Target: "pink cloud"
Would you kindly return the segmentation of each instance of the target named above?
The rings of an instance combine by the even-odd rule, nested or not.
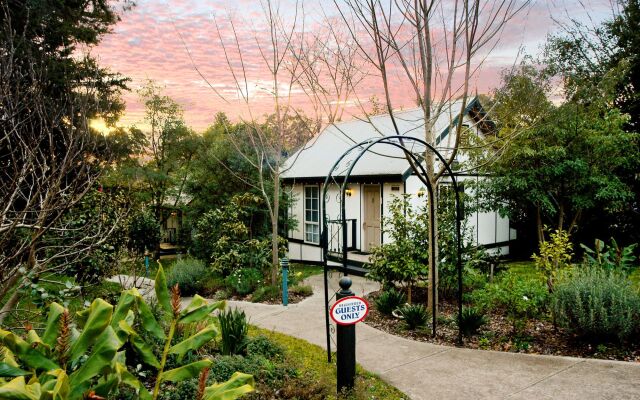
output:
[[[247,109],[237,98],[237,91],[222,49],[214,20],[218,23],[223,41],[229,46],[234,42],[229,16],[235,21],[249,85],[249,91],[255,95],[251,102],[257,115],[273,111],[272,103],[264,92],[264,86],[269,86],[271,80],[261,57],[256,38],[268,49],[268,33],[263,22],[263,10],[259,1],[240,0],[230,1],[173,0],[165,2],[143,0],[132,10],[123,14],[122,19],[93,51],[103,65],[130,77],[132,92],[125,94],[127,109],[123,124],[140,123],[145,115],[135,91],[148,78],[166,86],[165,93],[183,105],[186,123],[200,131],[211,123],[216,112],[223,111],[233,117],[246,116]],[[472,83],[472,90],[485,93],[498,84],[500,70],[512,64],[522,45],[531,53],[536,52],[547,34],[556,30],[551,16],[563,17],[563,10],[577,6],[577,0],[567,0],[561,3],[536,2],[513,20],[502,33],[500,45],[486,61]],[[368,75],[358,88],[358,98],[364,102],[374,94],[380,99],[384,98],[377,71],[365,70]],[[395,105],[412,106],[415,101],[403,78],[400,70],[397,66],[391,73],[399,80],[391,89]],[[321,8],[321,3],[305,2],[305,13],[310,20],[308,25],[317,28],[323,26],[319,20],[323,12],[330,14],[335,11]],[[309,100],[295,90],[292,95],[292,104],[299,108],[309,107]],[[236,72],[240,73],[238,52],[233,45],[226,49],[233,60],[232,65]],[[601,20],[606,14],[606,7],[602,6],[603,0],[593,4],[593,14]],[[195,69],[194,63],[206,78],[228,101],[222,100],[205,82]],[[291,18],[292,9],[286,0],[281,6],[281,12]],[[355,107],[351,107],[354,113],[360,111]],[[191,60],[184,45],[192,55]]]

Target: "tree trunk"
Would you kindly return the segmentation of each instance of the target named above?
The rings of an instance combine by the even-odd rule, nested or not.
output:
[[[433,227],[430,226],[428,238],[428,241],[430,249],[428,258],[429,264],[428,304],[429,309],[433,310],[435,305],[435,311],[434,316],[437,317],[438,305],[438,253],[437,208],[437,187],[434,185],[433,191],[429,193],[428,197],[430,214],[431,214],[430,223]]]
[[[540,244],[544,242],[544,231],[542,223],[540,206],[537,206],[536,211],[536,228],[537,232],[538,242]]]
[[[280,197],[279,192],[280,183],[279,182],[279,176],[276,174],[274,181],[274,196],[273,207],[271,215],[271,226],[272,230],[271,234],[272,254],[271,284],[275,286],[278,284],[279,255],[279,239],[278,234]]]

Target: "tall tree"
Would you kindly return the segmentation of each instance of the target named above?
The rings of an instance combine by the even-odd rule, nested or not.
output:
[[[159,223],[163,223],[167,216],[162,213],[163,206],[169,205],[175,208],[179,205],[186,188],[190,164],[196,153],[198,140],[194,134],[185,124],[180,105],[168,96],[162,94],[162,88],[152,81],[148,81],[139,91],[141,99],[145,106],[145,117],[144,122],[148,127],[140,161],[143,165],[140,171],[142,182],[143,190],[149,194],[149,200],[154,214]]]
[[[402,85],[410,91],[422,113],[425,122],[422,131],[424,141],[435,147],[440,131],[436,131],[435,122],[442,117],[448,117],[450,123],[448,141],[439,145],[445,147],[446,165],[452,165],[464,140],[463,119],[455,117],[465,115],[469,99],[471,81],[481,67],[484,60],[496,44],[505,25],[521,10],[527,5],[528,1],[495,0],[486,2],[464,0],[445,2],[434,0],[404,0],[389,2],[377,0],[333,0],[359,49],[361,54],[380,76],[380,82],[384,92],[384,104],[393,124],[394,134],[401,135],[396,122],[397,99],[394,95],[394,88]],[[423,146],[418,157],[424,159],[425,171],[413,163],[409,154],[406,159],[426,186],[435,188],[428,196],[433,224],[428,242],[433,245],[429,255],[430,272],[429,277],[430,288],[437,287],[438,239],[436,198],[438,185],[446,170],[445,166],[436,162],[435,154]],[[429,304],[437,304],[437,297],[431,296],[438,291],[429,290]],[[457,99],[455,107],[449,105]]]
[[[123,108],[119,95],[127,80],[100,67],[92,57],[81,55],[80,48],[94,46],[118,19],[117,13],[106,0],[90,0],[82,3],[51,1],[28,2],[18,1],[3,2],[0,6],[0,114],[0,259],[0,324],[18,300],[19,292],[16,288],[25,283],[24,276],[38,275],[53,259],[82,254],[105,238],[111,230],[107,227],[67,246],[54,246],[45,251],[41,246],[46,233],[80,229],[77,224],[70,228],[65,217],[93,186],[110,157],[108,141],[90,130],[88,120],[101,117],[110,124],[118,117]],[[96,221],[87,221],[86,226]]]
[[[487,183],[495,205],[515,219],[534,211],[538,241],[544,241],[544,226],[573,233],[579,226],[587,212],[598,209],[610,214],[620,211],[634,196],[633,189],[622,177],[637,169],[640,159],[637,152],[628,152],[638,144],[639,135],[623,130],[628,117],[615,108],[611,108],[600,102],[585,104],[571,100],[555,107],[547,97],[545,80],[535,68],[524,65],[518,73],[505,75],[505,83],[495,94],[496,105],[494,111],[501,119],[500,129],[508,134],[514,125],[520,125],[519,134],[509,139],[499,152],[499,158],[486,170],[495,176]]]

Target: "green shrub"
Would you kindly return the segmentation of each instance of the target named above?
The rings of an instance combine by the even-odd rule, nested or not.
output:
[[[584,268],[557,285],[553,295],[553,310],[558,323],[584,337],[594,341],[615,340],[624,340],[640,329],[640,296],[626,277],[622,274],[597,268]]]
[[[259,270],[252,268],[244,268],[233,271],[226,279],[227,285],[236,293],[243,296],[253,292],[256,288],[263,280],[263,275]]]
[[[230,378],[236,370],[245,373],[250,370],[256,381],[267,385],[271,387],[276,386],[281,386],[287,378],[296,377],[296,370],[287,366],[282,363],[268,359],[261,355],[249,355],[245,356],[235,355],[224,355],[215,357],[214,362],[215,368],[211,369],[209,377],[210,381],[214,381],[223,382]]]
[[[475,334],[487,323],[487,319],[483,312],[476,308],[470,307],[463,307],[460,319],[456,319],[462,332],[466,336],[471,336]]]
[[[191,296],[199,292],[203,287],[207,279],[208,270],[203,261],[191,258],[187,258],[177,260],[167,275],[167,286],[172,287],[177,283],[183,296]]]
[[[427,323],[429,316],[429,311],[424,305],[420,304],[413,304],[409,305],[406,305],[400,308],[400,313],[409,330],[414,330],[421,327],[425,327]]]
[[[299,285],[299,284],[294,286],[289,289],[289,292],[295,294],[305,297],[311,296],[313,294],[313,290],[311,286],[309,285]]]
[[[583,244],[580,245],[585,251],[584,255],[585,263],[591,266],[596,266],[606,270],[615,270],[628,272],[635,266],[636,256],[634,255],[635,249],[638,245],[637,243],[621,248],[615,240],[611,237],[611,243],[607,245],[602,240],[596,239],[594,248],[592,249]]]
[[[406,296],[402,292],[392,288],[383,292],[379,297],[374,300],[377,309],[382,313],[387,315],[391,315],[393,311],[397,309],[407,301]]]
[[[499,310],[504,311],[512,325],[514,335],[525,326],[527,318],[535,318],[540,316],[546,309],[549,297],[547,288],[538,280],[529,278],[524,278],[510,272],[502,273],[495,283],[486,285],[483,289],[474,291],[472,295],[473,302],[484,311],[490,311]]]
[[[549,292],[553,292],[554,283],[560,271],[564,268],[568,267],[572,257],[572,250],[573,246],[570,240],[569,233],[562,230],[556,230],[549,235],[549,239],[540,243],[539,248],[539,254],[534,254],[532,258],[537,268],[541,271],[545,278]]]
[[[278,358],[282,358],[285,352],[284,348],[279,344],[272,341],[265,336],[261,335],[249,339],[247,346],[247,353],[249,356],[254,355],[259,355],[271,360]]]
[[[237,309],[229,309],[219,313],[218,317],[220,324],[221,335],[220,350],[223,355],[244,354],[247,345],[248,323],[245,312]]]
[[[267,285],[265,286],[261,286],[256,289],[251,298],[251,302],[273,301],[280,298],[280,288],[277,286]]]

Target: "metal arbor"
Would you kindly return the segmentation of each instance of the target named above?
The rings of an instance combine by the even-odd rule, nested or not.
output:
[[[328,361],[331,362],[331,345],[329,311],[329,303],[328,272],[329,240],[328,221],[326,209],[329,184],[336,184],[340,186],[339,198],[340,208],[340,218],[335,222],[341,223],[341,241],[342,265],[344,274],[348,276],[348,242],[345,197],[345,191],[355,166],[368,151],[373,153],[372,147],[379,145],[387,145],[400,150],[405,159],[409,158],[415,173],[426,175],[426,171],[421,158],[414,151],[415,145],[424,146],[424,151],[429,151],[433,153],[445,168],[446,174],[451,180],[455,195],[456,219],[455,237],[457,249],[457,259],[458,291],[457,295],[458,307],[458,342],[462,343],[462,333],[460,321],[462,310],[462,272],[461,249],[461,222],[464,217],[462,211],[459,188],[455,175],[442,155],[432,146],[424,140],[409,136],[395,135],[365,140],[352,146],[338,158],[326,176],[322,189],[322,230],[321,234],[322,256],[324,271],[324,285],[326,340]],[[431,237],[435,237],[435,202],[428,202]],[[432,334],[436,335],[436,306],[435,300],[432,304]],[[434,277],[436,270],[435,257],[430,257],[429,271]],[[435,199],[434,189],[428,180],[425,180],[429,194],[428,198]],[[429,247],[430,254],[435,254],[435,242],[430,240]],[[431,289],[434,299],[436,298],[436,285],[432,285]],[[333,176],[339,170],[339,175]]]

